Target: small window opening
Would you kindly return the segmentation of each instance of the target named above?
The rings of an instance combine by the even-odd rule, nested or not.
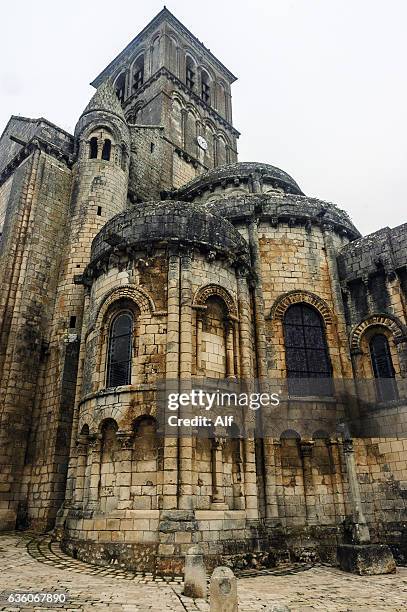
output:
[[[69,326],[72,330],[73,329],[76,327],[76,316],[71,316],[70,319]]]
[[[111,150],[111,140],[109,139],[105,139],[103,146],[102,153],[102,159],[108,161],[110,160]]]
[[[118,97],[119,101],[123,103],[125,98],[125,84],[126,78],[125,73],[122,73],[118,78],[116,82],[116,93]]]
[[[102,208],[103,207],[99,206],[97,208],[97,216],[101,216],[102,212]]]
[[[92,137],[90,140],[90,147],[89,158],[92,159],[96,159],[98,154],[98,146],[97,137]]]
[[[133,89],[136,91],[141,88],[144,82],[144,56],[141,56],[137,61],[134,68],[133,77]]]
[[[194,71],[189,67],[187,67],[186,72],[186,82],[187,86],[189,89],[193,89],[195,84],[195,83],[194,79],[195,75]]]
[[[151,142],[150,145],[150,153],[153,153],[154,151],[155,146],[153,142]]]
[[[210,90],[209,77],[207,73],[203,71],[202,73],[201,80],[201,98],[205,103],[209,104],[210,100]]]

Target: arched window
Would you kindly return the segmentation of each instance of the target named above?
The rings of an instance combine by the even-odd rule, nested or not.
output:
[[[108,161],[110,160],[111,150],[111,140],[109,139],[105,139],[104,142],[102,152],[102,159]]]
[[[195,86],[195,64],[191,57],[187,55],[186,60],[186,84],[189,89],[193,90]]]
[[[136,61],[133,68],[133,90],[136,91],[141,88],[144,82],[144,55],[141,55]]]
[[[131,378],[132,343],[133,329],[133,314],[127,311],[118,314],[113,320],[111,324],[109,337],[108,356],[107,379],[107,387],[113,387],[131,384]]]
[[[389,343],[387,337],[383,334],[375,334],[371,339],[369,345],[372,364],[374,375],[376,379],[376,390],[378,401],[391,401],[398,397],[395,379],[395,371],[393,365]]]
[[[125,96],[125,95],[126,74],[124,72],[120,74],[115,83],[116,92],[120,102],[124,102]]]
[[[316,309],[304,303],[300,303],[289,306],[284,316],[284,331],[286,358],[287,377],[294,380],[289,380],[289,390],[292,395],[330,395],[332,391],[330,379],[332,371],[327,346],[323,319]]]
[[[202,69],[201,78],[201,98],[206,104],[210,104],[210,78],[207,72],[203,70]]]
[[[89,154],[89,158],[92,159],[96,159],[98,154],[98,141],[97,137],[93,137],[90,139]]]

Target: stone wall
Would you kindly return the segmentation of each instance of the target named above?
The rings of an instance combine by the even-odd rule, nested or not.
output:
[[[55,295],[61,257],[60,245],[63,239],[68,211],[71,182],[71,171],[64,164],[37,150],[15,173],[8,203],[3,236],[3,254],[2,307],[3,311],[2,360],[2,432],[5,437],[3,441],[2,474],[6,476],[7,485],[2,497],[15,519],[20,503],[21,519],[24,523],[28,493],[26,487],[22,486],[23,470],[28,470],[34,455],[35,433],[40,426],[38,408],[38,395],[41,391],[42,376],[49,338],[48,333],[52,320]],[[45,453],[47,463],[40,476],[48,472],[52,454],[46,446]]]

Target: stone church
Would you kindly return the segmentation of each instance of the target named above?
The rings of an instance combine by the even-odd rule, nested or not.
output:
[[[407,559],[407,408],[402,396],[407,370],[407,225],[383,229],[362,238],[347,213],[333,204],[305,195],[291,175],[267,163],[237,162],[237,131],[232,122],[231,86],[237,78],[165,7],[92,82],[96,91],[70,134],[46,120],[12,116],[0,138],[0,422],[0,524],[2,529],[54,530],[64,549],[75,558],[154,572],[180,572],[184,553],[193,544],[200,544],[209,565],[224,561],[234,564],[314,559],[335,563],[335,549],[353,533],[355,541],[387,543],[400,563]],[[157,424],[157,384],[164,380],[189,380],[197,377],[223,381],[320,380],[371,382],[368,400],[347,402],[333,393],[292,392],[283,401],[294,426],[259,437],[245,436],[242,428],[222,437],[159,436]],[[341,410],[357,412],[358,434],[295,424],[295,416],[317,414],[319,419],[342,403]]]

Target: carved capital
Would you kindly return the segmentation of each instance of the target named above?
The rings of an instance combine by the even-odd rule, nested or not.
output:
[[[124,450],[130,450],[133,446],[134,438],[134,434],[132,431],[128,431],[118,430],[116,434],[117,439],[123,451]]]

